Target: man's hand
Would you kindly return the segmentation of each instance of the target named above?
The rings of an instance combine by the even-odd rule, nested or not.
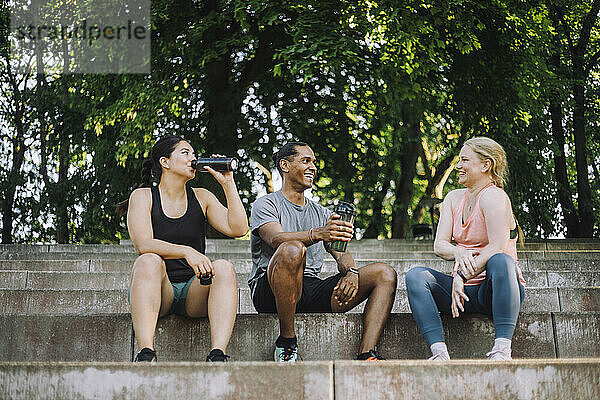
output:
[[[469,299],[464,292],[464,283],[461,277],[457,273],[453,280],[451,297],[452,301],[451,306],[451,310],[453,318],[459,317],[459,310],[464,312],[464,301],[469,301]]]
[[[199,252],[192,248],[190,248],[186,253],[185,259],[192,268],[194,272],[197,277],[209,275],[216,276],[212,265],[210,259],[203,254]]]
[[[339,304],[339,306],[347,305],[351,301],[354,299],[358,292],[359,284],[358,274],[353,273],[348,271],[345,276],[340,279],[337,285],[334,289],[333,293],[334,297]]]
[[[323,242],[344,241],[349,241],[352,239],[354,231],[352,223],[342,221],[340,215],[333,213],[329,218],[323,227],[313,229],[313,234],[315,239],[325,241]]]

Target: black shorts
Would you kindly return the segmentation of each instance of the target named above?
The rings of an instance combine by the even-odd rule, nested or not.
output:
[[[342,278],[342,274],[337,274],[325,279],[304,276],[303,281],[301,298],[297,304],[296,309],[296,313],[331,313],[331,299],[333,291],[338,282]],[[267,278],[266,272],[262,277],[257,280],[252,299],[254,306],[258,313],[277,313],[275,298]]]

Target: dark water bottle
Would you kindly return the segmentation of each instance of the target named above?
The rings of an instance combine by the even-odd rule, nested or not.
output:
[[[191,166],[200,172],[208,172],[204,168],[205,165],[211,168],[216,171],[224,172],[229,171],[236,171],[239,163],[237,158],[222,157],[211,157],[209,158],[199,158],[192,161]]]
[[[348,222],[354,225],[355,218],[357,214],[356,207],[352,204],[340,200],[334,209],[334,213],[340,215],[340,220]],[[347,247],[348,241],[335,241],[331,243],[330,248],[335,251],[341,252],[345,252]]]
[[[199,277],[200,283],[202,285],[211,285],[212,283],[212,275],[210,274],[206,275],[200,275],[200,279]]]

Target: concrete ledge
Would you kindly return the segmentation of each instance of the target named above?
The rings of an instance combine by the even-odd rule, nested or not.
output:
[[[582,313],[559,313],[553,314],[557,347],[557,356],[561,358],[580,357],[600,357],[600,313]]]
[[[470,361],[453,361],[441,363],[392,361],[373,364],[344,361],[335,361],[335,399],[442,399],[533,399],[600,399],[600,359],[593,360],[536,360],[504,362]]]
[[[299,354],[307,360],[355,359],[362,333],[362,316],[355,314],[299,314],[296,318],[296,332],[299,339]],[[195,320],[172,316],[159,320],[155,344],[160,359],[167,361],[203,361],[210,349],[210,333],[207,319]],[[280,332],[276,315],[262,315],[238,315],[227,352],[236,360],[272,360],[275,340]],[[477,315],[468,315],[458,319],[442,316],[450,356],[460,358],[483,358],[493,345],[493,324],[489,318]],[[411,315],[403,313],[390,315],[378,347],[384,357],[391,359],[423,359],[430,356],[430,352]],[[522,314],[519,319],[513,343],[514,358],[555,357],[553,330],[550,314]],[[464,341],[468,337],[468,346]]]
[[[79,258],[74,258],[78,255],[74,253],[60,260],[53,257],[26,259],[0,259],[0,270],[58,271],[105,272],[130,272],[136,257],[123,258],[116,255],[112,258],[101,257],[95,254],[83,255]],[[600,271],[600,251],[598,255],[588,256],[572,259],[563,258],[553,259],[538,258],[520,259],[519,264],[523,272],[567,272]],[[356,263],[360,267],[376,262],[384,261],[394,267],[398,273],[404,273],[417,266],[426,266],[444,272],[449,272],[452,268],[452,262],[441,260],[432,256],[422,257],[418,254],[410,254],[403,258],[355,258]],[[207,254],[211,260],[222,258],[230,260],[234,265],[238,273],[251,273],[252,263],[249,254],[237,254],[235,258],[222,254]],[[328,273],[337,272],[337,267],[333,259],[329,258],[324,259],[323,272]]]
[[[213,399],[371,399],[436,399],[441,398],[494,399],[596,399],[600,397],[600,359],[547,360],[547,359],[505,362],[471,361],[463,360],[435,363],[424,361],[388,361],[369,363],[356,361],[310,362],[282,365],[271,362],[245,362],[216,365],[204,363],[160,363],[153,365],[137,365],[127,363],[0,363],[0,397],[10,399],[125,399],[142,400],[171,398],[182,399],[208,398]]]
[[[30,315],[81,315],[125,313],[129,310],[126,290],[49,290],[45,289],[35,290],[27,289],[23,290],[0,290],[0,308],[3,314]]]
[[[0,308],[3,314],[56,315],[120,313],[128,312],[127,289],[28,289],[0,289]],[[562,297],[559,303],[558,288],[543,288],[527,287],[525,299],[521,308],[522,312],[588,311],[600,311],[600,288],[561,288]],[[239,297],[238,314],[256,314],[250,295],[249,287],[239,288]],[[406,289],[397,289],[392,312],[410,312]],[[353,309],[348,313],[362,313],[366,303],[365,301]]]
[[[576,272],[570,271],[547,271],[548,286],[565,287],[594,287],[592,286],[600,287],[600,270],[593,270],[589,271],[580,271]],[[544,285],[535,285],[539,287]]]
[[[218,365],[203,363],[162,363],[155,365],[136,365],[132,363],[110,363],[34,364],[0,363],[0,398],[17,400],[22,399],[115,399],[139,400],[160,399],[261,399],[333,399],[333,362],[313,362],[294,365],[278,365],[274,363],[231,363]]]
[[[27,271],[4,271],[0,270],[0,289],[25,289],[27,282]]]
[[[127,289],[129,284],[130,272],[120,272],[55,271],[0,270],[0,289]],[[524,271],[523,274],[529,287],[549,287],[548,281],[551,273],[552,287],[579,287],[600,286],[600,272],[593,271],[579,272],[562,271],[549,273],[545,271]],[[250,273],[237,273],[237,279],[238,287],[243,288],[247,287],[247,283]],[[398,273],[398,281],[397,285],[399,289],[405,289],[405,273]],[[322,273],[321,278],[328,278],[336,273],[332,271]]]
[[[0,360],[5,361],[131,361],[131,346],[132,330],[131,319],[129,315],[118,315],[72,316],[8,316],[0,315]]]
[[[54,259],[50,260],[8,260],[0,260],[0,270],[16,270],[39,271],[76,271],[85,272],[90,270],[90,260],[58,260]]]
[[[116,361],[131,360],[134,353],[130,314],[112,315],[80,316],[0,316],[0,330],[4,339],[0,344],[0,361],[89,361],[93,360]],[[362,316],[357,314],[298,314],[296,320],[296,329],[299,340],[299,350],[304,360],[355,359],[362,331]],[[548,314],[520,314],[513,343],[514,358],[556,357],[554,337],[558,337],[562,346],[569,346],[572,356],[600,356],[600,329],[596,329],[579,336],[575,329],[553,331],[552,316]],[[159,319],[154,343],[160,361],[204,361],[211,347],[208,318],[193,319],[172,316]],[[278,320],[275,315],[239,315],[227,351],[235,361],[272,360],[275,341],[279,333]],[[493,345],[493,324],[489,318],[476,315],[466,315],[456,320],[443,315],[446,339],[452,358],[482,358]],[[410,314],[392,314],[388,320],[378,347],[382,354],[389,359],[426,359],[430,354],[427,346]],[[583,326],[595,317],[597,323],[590,328],[600,327],[600,314],[589,315],[565,314],[562,318],[574,327]]]
[[[561,311],[600,311],[600,287],[596,287],[594,288],[560,288],[558,289],[561,307]]]
[[[559,300],[558,289],[554,288],[527,287],[524,301],[521,307],[521,312],[556,312],[561,311]],[[256,312],[250,294],[250,289],[245,287],[239,289],[239,314],[255,314]],[[410,312],[410,308],[407,295],[406,289],[397,289],[396,295],[392,309],[392,313]],[[591,296],[596,296],[596,293],[600,293],[600,288],[587,290],[583,288],[573,288],[570,292],[572,296],[582,296],[581,291],[591,292]],[[592,306],[584,301],[576,304],[571,305],[569,311],[598,311],[594,309],[578,308]],[[353,309],[347,313],[362,313],[367,302],[364,301]]]

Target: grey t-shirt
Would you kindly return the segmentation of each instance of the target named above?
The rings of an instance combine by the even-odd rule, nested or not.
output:
[[[276,250],[270,246],[258,235],[258,228],[269,222],[278,222],[285,232],[307,231],[312,228],[323,227],[332,212],[326,208],[306,198],[305,205],[301,207],[287,200],[280,190],[259,198],[253,203],[251,213],[251,235],[250,239],[253,265],[251,275],[248,284],[253,291],[255,283],[266,271],[270,260]],[[306,259],[305,276],[317,277],[322,267],[325,248],[322,241],[307,248]]]

